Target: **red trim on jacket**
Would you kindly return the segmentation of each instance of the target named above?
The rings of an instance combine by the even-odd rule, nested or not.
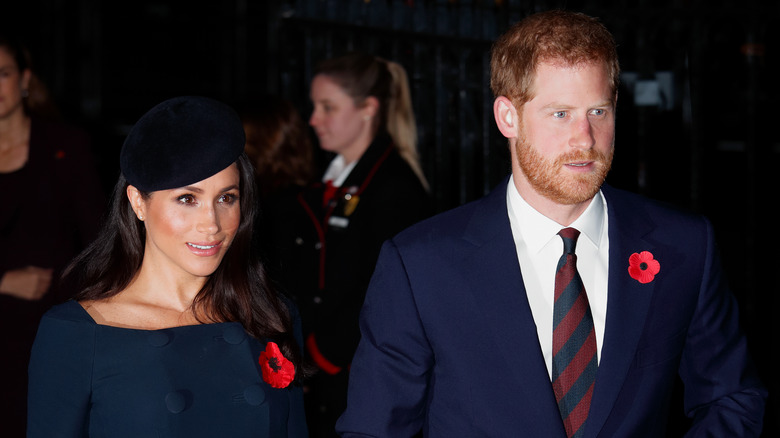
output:
[[[297,197],[299,203],[302,205],[314,226],[318,236],[320,245],[318,281],[318,288],[322,291],[325,287],[325,279],[326,249],[325,230],[330,217],[335,207],[335,204],[330,206],[326,211],[322,222],[320,222],[315,214],[304,198],[302,193],[299,193]],[[353,195],[360,195],[367,187],[383,162],[387,159],[394,149],[394,145],[391,143],[376,161],[361,184],[358,189]],[[343,196],[346,192],[348,187],[343,185],[338,188],[336,196]]]
[[[329,361],[320,351],[316,342],[315,336],[312,332],[306,339],[306,347],[311,356],[312,359],[317,366],[328,374],[333,375],[337,374],[342,371],[342,368]]]
[[[322,225],[321,225],[313,211],[303,197],[302,193],[298,193],[298,201],[302,206],[306,212],[314,226],[317,233],[320,245],[319,252],[320,250],[318,280],[318,287],[320,290],[324,289],[325,275],[325,254],[326,250],[325,237],[325,232]]]

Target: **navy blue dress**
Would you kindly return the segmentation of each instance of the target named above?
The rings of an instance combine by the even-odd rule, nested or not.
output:
[[[186,326],[157,330],[128,329],[97,324],[77,302],[69,301],[51,309],[42,319],[34,345],[29,370],[28,437],[154,438],[171,437],[308,437],[303,408],[302,391],[299,385],[277,390],[263,381],[259,358],[266,345],[247,334],[239,323],[231,322]]]

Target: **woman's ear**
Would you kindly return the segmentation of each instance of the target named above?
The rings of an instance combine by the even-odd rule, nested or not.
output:
[[[23,71],[20,78],[20,89],[28,91],[29,89],[30,83],[32,79],[32,72],[29,68],[24,70]]]
[[[373,96],[369,96],[363,100],[363,115],[366,119],[370,119],[375,117],[379,110],[379,100]]]
[[[142,195],[140,191],[135,187],[131,185],[128,185],[126,192],[130,204],[139,220],[143,221],[146,216],[145,207],[145,203]]]
[[[502,135],[509,139],[518,137],[519,132],[518,125],[519,121],[516,109],[510,100],[506,96],[501,96],[495,99],[493,107],[494,117],[498,128]]]

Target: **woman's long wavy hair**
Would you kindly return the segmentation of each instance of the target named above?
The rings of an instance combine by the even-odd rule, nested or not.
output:
[[[354,52],[320,62],[314,73],[326,76],[335,82],[348,95],[352,98],[356,106],[361,106],[366,98],[373,96],[379,101],[378,117],[375,118],[375,130],[384,130],[390,135],[396,148],[401,156],[409,165],[418,177],[425,188],[429,187],[421,167],[417,147],[417,132],[406,70],[398,63],[367,54]]]
[[[300,382],[303,376],[301,350],[294,337],[292,320],[287,302],[273,290],[260,260],[260,256],[251,243],[257,211],[257,195],[252,164],[243,153],[236,162],[239,171],[241,222],[232,243],[221,262],[196,296],[193,305],[194,314],[200,322],[217,322],[228,321],[239,322],[254,337],[260,340],[268,339],[277,343],[284,355],[294,363],[296,368],[296,381]],[[126,194],[128,183],[121,174],[114,188],[111,207],[106,222],[95,241],[73,260],[64,273],[65,280],[77,287],[76,300],[94,300],[112,297],[128,287],[139,271],[144,258],[145,238],[145,226],[137,219]]]

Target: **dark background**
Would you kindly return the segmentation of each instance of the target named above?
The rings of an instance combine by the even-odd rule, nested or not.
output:
[[[602,1],[462,0],[233,0],[202,2],[179,0],[4,0],[0,25],[22,34],[32,51],[37,72],[48,86],[65,119],[90,131],[107,191],[118,176],[117,155],[128,129],[151,106],[169,97],[185,94],[206,95],[236,104],[271,91],[292,100],[306,119],[310,114],[308,87],[312,69],[319,60],[351,50],[364,50],[402,63],[409,73],[419,132],[421,157],[440,212],[485,194],[510,171],[506,146],[493,124],[488,64],[490,42],[510,24],[532,12],[561,7],[599,16],[616,37],[624,73],[619,95],[616,156],[609,183],[704,214],[714,223],[730,284],[741,305],[744,325],[763,379],[772,391],[777,387],[772,353],[780,343],[772,309],[778,306],[776,275],[779,257],[773,243],[763,241],[763,228],[777,218],[778,98],[777,86],[780,39],[772,27],[780,16],[780,2],[721,0]],[[764,436],[778,436],[778,404],[770,397]]]

